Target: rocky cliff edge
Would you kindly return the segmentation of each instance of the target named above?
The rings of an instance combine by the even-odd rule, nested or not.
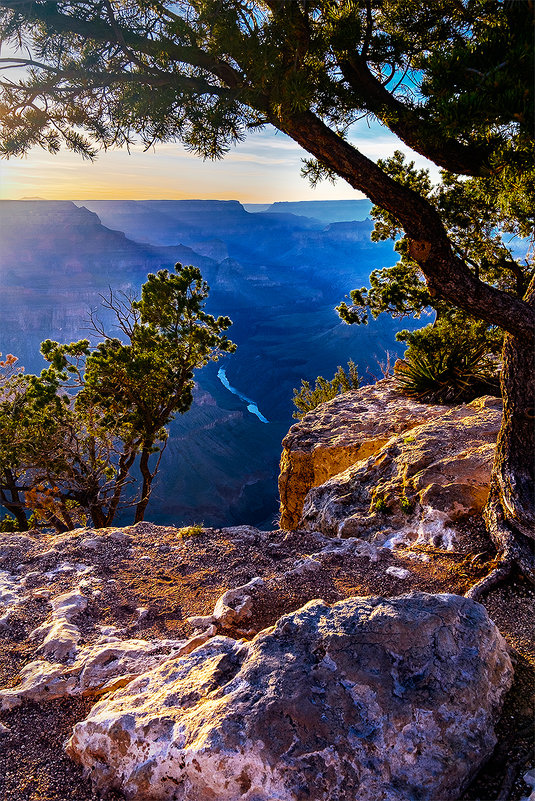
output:
[[[486,496],[493,443],[500,416],[499,404],[490,398],[456,408],[424,407],[394,398],[388,381],[332,401],[292,428],[285,442],[287,463],[306,464],[306,454],[314,454],[314,469],[323,482],[303,492],[297,528],[265,532],[246,526],[223,529],[157,527],[148,522],[121,529],[80,529],[58,537],[41,534],[2,535],[0,542],[0,796],[15,801],[85,801],[90,799],[268,801],[392,801],[520,798],[530,792],[522,781],[531,730],[535,655],[530,637],[534,594],[523,582],[493,590],[482,606],[459,596],[491,568],[493,553],[478,514]],[[327,451],[329,468],[320,468],[321,450]],[[389,424],[387,398],[396,409]]]

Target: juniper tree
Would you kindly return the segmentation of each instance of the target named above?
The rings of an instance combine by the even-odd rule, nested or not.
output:
[[[148,275],[139,301],[111,293],[103,302],[113,312],[119,336],[110,336],[96,317],[92,317],[96,344],[87,339],[63,345],[47,339],[40,349],[49,366],[38,376],[16,376],[3,384],[4,398],[0,400],[0,468],[5,478],[0,480],[0,501],[17,516],[24,529],[24,509],[34,509],[57,529],[71,529],[84,513],[95,527],[111,526],[137,467],[141,475],[141,485],[134,502],[129,490],[129,505],[135,504],[135,523],[143,520],[154,480],[167,439],[166,426],[177,413],[187,412],[193,400],[194,372],[224,353],[234,352],[235,346],[224,333],[232,325],[228,317],[215,318],[203,311],[209,288],[196,267],[176,265],[174,273],[164,270]],[[7,470],[15,481],[6,481]]]
[[[512,285],[495,277],[495,252],[484,271],[455,235],[445,205],[435,201],[421,182],[407,180],[406,171],[375,163],[351,143],[351,124],[366,114],[380,121],[405,144],[446,171],[460,191],[458,228],[461,232],[464,184],[492,202],[508,225],[526,229],[533,224],[534,165],[533,160],[533,3],[523,0],[443,0],[424,5],[418,0],[190,0],[186,2],[95,0],[47,2],[43,0],[0,0],[2,38],[12,44],[29,44],[31,57],[21,48],[21,58],[6,58],[2,85],[2,153],[17,156],[36,144],[57,152],[61,143],[91,159],[99,147],[123,146],[138,137],[146,144],[179,140],[203,158],[221,157],[250,130],[270,124],[295,140],[311,155],[304,170],[313,181],[324,175],[341,178],[368,197],[402,236],[407,255],[398,270],[410,272],[409,292],[415,280],[432,299],[458,307],[469,316],[504,331],[502,386],[504,412],[486,515],[489,531],[502,556],[501,576],[516,563],[534,581],[533,419],[535,402],[533,383],[535,287],[530,269],[505,253],[505,272],[518,276]],[[9,68],[25,66],[26,78],[10,78]],[[473,229],[475,209],[470,206],[468,229]]]

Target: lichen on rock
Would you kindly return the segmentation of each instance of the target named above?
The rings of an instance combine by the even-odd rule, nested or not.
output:
[[[433,420],[414,427],[409,434],[394,435],[386,444],[365,461],[359,461],[320,486],[311,489],[305,499],[300,526],[334,536],[358,536],[383,543],[392,539],[396,542],[407,540],[451,548],[455,539],[454,527],[456,522],[471,515],[480,514],[487,500],[496,439],[501,419],[501,401],[489,397],[449,409]]]

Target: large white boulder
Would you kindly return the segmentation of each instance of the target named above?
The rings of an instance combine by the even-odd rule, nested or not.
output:
[[[66,750],[86,767],[98,789],[117,788],[136,801],[209,801],[379,801],[449,801],[455,799],[493,749],[495,738],[493,727],[512,679],[512,668],[504,640],[482,606],[460,596],[415,594],[389,599],[377,597],[353,598],[329,606],[317,599],[247,642],[217,636],[186,656],[170,658],[95,705],[86,720],[76,725]]]

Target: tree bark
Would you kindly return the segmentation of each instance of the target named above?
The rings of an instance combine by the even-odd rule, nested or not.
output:
[[[135,523],[141,522],[143,521],[147,505],[150,497],[152,480],[154,476],[149,467],[149,461],[151,453],[151,449],[145,446],[142,450],[140,460],[140,469],[142,476],[142,489],[141,498],[136,506],[135,519]]]
[[[5,494],[4,489],[0,489],[0,503],[14,516],[17,521],[20,531],[27,531],[29,528],[27,517],[23,507],[25,507],[21,500],[19,494],[13,474],[10,469],[4,470],[5,484],[5,488],[9,491],[11,498],[9,499]]]
[[[535,342],[533,338],[520,338],[506,334],[504,346],[501,385],[504,408],[502,424],[498,436],[496,455],[492,475],[490,492],[485,514],[488,530],[503,559],[513,561],[531,582],[535,583],[535,385],[534,377],[535,357]],[[524,299],[531,307],[535,307],[535,279],[533,279]]]
[[[410,240],[410,255],[419,266],[426,279],[431,295],[439,296],[472,315],[517,337],[533,339],[535,335],[535,310],[525,301],[498,289],[476,278],[461,259],[455,255],[439,214],[424,197],[390,178],[382,169],[339,136],[311,112],[307,111],[279,119],[274,116],[270,121],[356,189],[363,192],[373,202],[391,213],[401,224]]]

